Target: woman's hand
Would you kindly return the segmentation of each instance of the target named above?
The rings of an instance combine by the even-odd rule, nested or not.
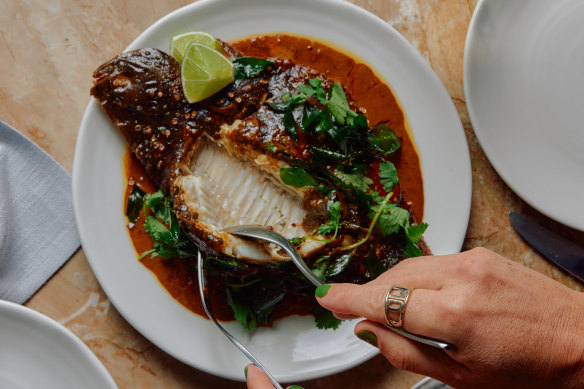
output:
[[[460,254],[432,257],[411,258],[402,262],[373,281],[364,285],[338,284],[322,286],[317,289],[318,302],[341,318],[364,317],[368,319],[359,323],[354,329],[358,337],[380,348],[382,354],[396,367],[436,378],[454,387],[492,388],[515,387],[582,387],[584,383],[584,296],[532,270],[483,248],[478,248]],[[413,289],[405,310],[403,328],[412,333],[442,340],[454,344],[457,350],[443,351],[411,341],[385,328],[381,323],[386,323],[384,304],[386,293],[391,286],[399,286]]]

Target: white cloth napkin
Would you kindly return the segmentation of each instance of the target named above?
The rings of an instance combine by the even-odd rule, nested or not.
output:
[[[55,160],[35,144],[11,127],[0,121],[0,298],[22,304],[43,285],[71,256],[78,249],[80,243],[73,214],[71,176]]]

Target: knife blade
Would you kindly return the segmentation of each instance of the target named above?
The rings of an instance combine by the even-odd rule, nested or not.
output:
[[[511,212],[509,216],[512,224],[515,229],[524,240],[541,254],[562,269],[584,283],[584,248],[550,231],[521,215],[515,212]]]

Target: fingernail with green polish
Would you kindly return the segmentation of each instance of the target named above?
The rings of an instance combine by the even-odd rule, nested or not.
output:
[[[331,287],[331,285],[325,284],[317,287],[315,291],[315,295],[320,298],[325,297]]]
[[[356,336],[360,339],[370,344],[375,347],[378,347],[378,343],[377,338],[375,334],[369,331],[364,330],[357,333]]]
[[[297,385],[293,385],[293,386],[288,387],[288,389],[305,389],[303,388],[302,387]]]
[[[245,378],[247,379],[248,373],[248,368],[249,367],[245,366],[244,371]]]

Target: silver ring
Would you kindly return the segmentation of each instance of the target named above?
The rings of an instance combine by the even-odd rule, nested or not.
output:
[[[396,286],[392,286],[387,292],[385,299],[385,316],[389,326],[402,329],[406,306],[413,289]],[[395,320],[390,317],[392,313],[397,315],[397,320]]]

